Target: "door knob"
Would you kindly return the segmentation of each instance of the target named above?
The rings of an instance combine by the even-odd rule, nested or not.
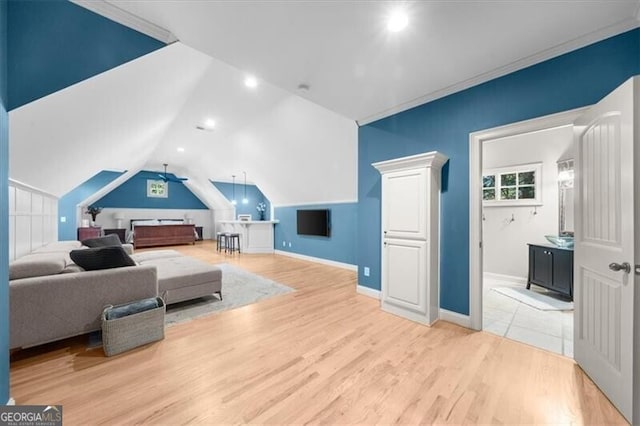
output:
[[[631,271],[631,266],[629,263],[625,262],[621,264],[615,263],[616,262],[609,264],[609,269],[613,271],[623,271],[626,273],[630,273]]]

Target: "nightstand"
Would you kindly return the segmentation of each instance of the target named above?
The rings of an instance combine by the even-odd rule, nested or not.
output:
[[[78,241],[82,241],[86,239],[95,238],[102,236],[102,228],[100,227],[79,227],[77,230]]]

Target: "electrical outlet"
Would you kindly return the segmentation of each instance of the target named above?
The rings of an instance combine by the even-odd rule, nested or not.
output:
[[[289,247],[292,247],[292,243],[290,241],[288,244]]]
[[[61,217],[60,218],[60,222],[62,223],[66,223],[66,218],[67,217],[63,216]]]
[[[370,268],[368,267],[364,267],[364,276],[368,277],[369,275],[370,277]]]
[[[285,247],[286,247],[286,242],[284,241],[282,241],[282,246]]]

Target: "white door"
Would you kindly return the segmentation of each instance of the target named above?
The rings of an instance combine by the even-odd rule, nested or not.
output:
[[[574,357],[577,362],[628,420],[632,423],[633,397],[633,342],[635,266],[634,241],[634,155],[634,92],[638,83],[632,79],[622,85],[592,108],[575,122],[576,163],[575,200],[574,323]]]
[[[427,279],[428,275],[426,257],[427,259],[427,241],[394,239],[386,238],[383,244],[382,283],[382,309],[401,316],[421,322],[426,323],[426,315],[428,311]]]
[[[383,238],[399,238],[422,239],[427,238],[427,224],[425,195],[428,190],[426,168],[386,173],[382,176],[383,194],[384,205],[382,210]]]

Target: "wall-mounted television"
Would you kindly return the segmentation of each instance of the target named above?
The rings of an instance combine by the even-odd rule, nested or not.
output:
[[[297,234],[302,235],[322,236],[326,237],[330,236],[330,209],[318,209],[316,210],[297,210]]]

